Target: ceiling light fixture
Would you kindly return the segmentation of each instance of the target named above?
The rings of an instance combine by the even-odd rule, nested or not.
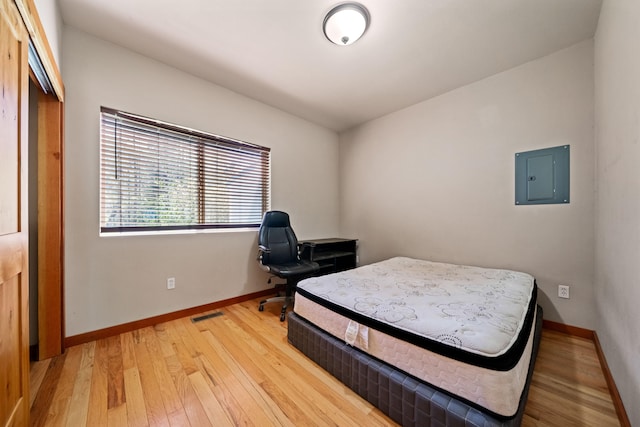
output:
[[[337,45],[345,46],[353,43],[359,39],[368,28],[370,16],[366,8],[358,3],[349,2],[340,4],[332,8],[325,17],[323,24],[324,33],[328,40]]]

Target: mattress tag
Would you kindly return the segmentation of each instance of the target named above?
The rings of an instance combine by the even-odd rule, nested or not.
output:
[[[359,347],[367,351],[368,347],[368,339],[369,327],[360,325],[358,333],[358,336],[361,346]]]
[[[345,340],[348,344],[354,346],[355,342],[358,337],[358,333],[359,325],[358,323],[352,320],[350,320],[345,333]]]

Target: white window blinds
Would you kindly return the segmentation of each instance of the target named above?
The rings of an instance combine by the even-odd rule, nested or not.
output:
[[[270,210],[270,149],[256,145],[221,137],[102,107],[101,112],[101,232],[211,228],[259,227],[264,211]]]

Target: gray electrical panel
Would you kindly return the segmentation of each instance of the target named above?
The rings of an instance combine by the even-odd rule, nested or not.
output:
[[[569,145],[518,153],[515,154],[515,205],[547,204],[569,203],[569,178],[570,152]]]

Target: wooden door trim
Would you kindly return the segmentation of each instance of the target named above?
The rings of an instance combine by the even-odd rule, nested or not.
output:
[[[63,103],[53,96],[40,92],[38,98],[38,270],[38,359],[42,360],[61,354],[64,349],[64,304],[63,297],[64,267],[63,208],[64,204],[63,189]]]

